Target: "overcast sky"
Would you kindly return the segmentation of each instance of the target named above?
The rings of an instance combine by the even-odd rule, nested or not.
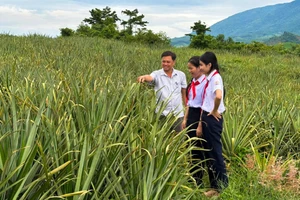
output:
[[[35,33],[41,34],[53,37],[60,35],[60,28],[68,27],[74,29],[82,22],[84,18],[90,18],[89,10],[96,8],[102,9],[107,6],[111,8],[112,11],[116,11],[120,19],[128,19],[120,11],[127,9],[129,10],[138,9],[139,13],[145,15],[145,20],[148,21],[147,28],[152,30],[156,33],[161,31],[166,33],[169,38],[185,36],[184,34],[192,32],[190,28],[196,22],[200,20],[209,26],[230,16],[249,9],[282,3],[292,2],[292,0],[249,0],[245,1],[241,0],[210,0],[206,1],[194,0],[0,0],[0,33],[9,33],[15,35],[25,35]]]

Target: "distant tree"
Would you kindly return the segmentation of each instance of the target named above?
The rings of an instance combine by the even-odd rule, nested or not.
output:
[[[139,29],[139,30],[135,36],[135,40],[139,42],[144,43],[151,45],[170,45],[170,39],[167,37],[165,33],[161,32],[157,34],[156,34],[152,32],[154,31],[150,30]]]
[[[119,34],[119,31],[114,28],[116,27],[112,24],[108,24],[110,25],[105,26],[102,30],[100,35],[102,38],[113,39],[117,38]]]
[[[94,36],[96,35],[95,31],[92,30],[91,27],[86,24],[82,23],[81,23],[76,30],[76,34],[80,36],[90,36],[88,37]],[[100,33],[98,30],[98,34],[100,35]]]
[[[216,36],[216,40],[221,43],[224,43],[225,42],[225,38],[224,34],[220,34]]]
[[[235,43],[233,39],[230,37],[228,37],[226,41],[228,44],[232,44]]]
[[[69,36],[73,36],[75,33],[75,31],[71,29],[66,27],[67,28],[61,28],[60,31],[61,36],[65,37]]]
[[[101,31],[105,26],[113,24],[115,27],[116,29],[117,27],[117,21],[120,21],[115,11],[111,11],[111,8],[107,7],[105,7],[105,8],[101,10],[97,8],[90,10],[91,17],[89,18],[85,18],[83,21],[91,25],[92,27]]]
[[[120,20],[117,15],[115,11],[111,11],[111,8],[107,7],[106,7],[101,10],[97,8],[90,10],[91,17],[90,18],[86,18],[82,21],[90,25],[92,30],[90,33],[90,31],[88,32],[89,36],[98,36],[106,38],[113,38],[117,37],[118,33],[119,33],[117,23]],[[84,30],[88,29],[86,27],[82,27],[80,28],[85,28]]]
[[[127,20],[122,20],[121,25],[123,25],[123,30],[128,32],[129,35],[133,35],[133,27],[141,26],[142,28],[145,27],[148,22],[147,21],[143,21],[144,16],[145,17],[142,13],[142,15],[138,15],[138,11],[139,10],[135,9],[132,11],[131,11],[127,9],[121,12],[129,17],[130,18],[126,21]]]
[[[264,44],[260,42],[252,41],[252,42],[246,45],[245,46],[245,50],[247,50],[253,53],[255,53],[267,50],[268,49],[267,45]]]
[[[206,48],[210,47],[210,46],[215,40],[215,38],[213,36],[209,35],[197,35],[193,37],[189,46],[189,47],[194,48]]]
[[[84,19],[75,31],[71,29],[67,28],[61,28],[61,36],[70,36],[74,35],[92,37],[98,37],[110,39],[115,39],[124,41],[129,42],[137,42],[149,44],[170,45],[170,39],[163,33],[154,34],[152,31],[145,28],[148,22],[143,20],[145,16],[143,14],[139,14],[137,9],[131,10],[127,9],[121,12],[129,17],[127,21],[123,20],[121,23],[125,29],[121,31],[118,30],[117,22],[120,20],[115,11],[112,11],[109,7],[105,7],[105,8],[101,10],[97,8],[90,10],[91,17]],[[132,29],[138,29],[135,31]]]
[[[204,48],[208,47],[209,41],[213,38],[205,38],[205,35],[207,31],[210,31],[210,27],[209,29],[204,22],[203,24],[199,19],[199,21],[194,23],[194,26],[191,26],[191,30],[192,28],[193,32],[196,32],[196,35],[191,34],[187,34],[185,35],[190,36],[191,44],[190,42],[190,47],[195,48]]]
[[[210,31],[210,28],[206,26],[205,22],[202,23],[200,19],[199,21],[194,23],[194,26],[191,26],[191,29],[196,32],[197,35],[205,35],[207,31]]]

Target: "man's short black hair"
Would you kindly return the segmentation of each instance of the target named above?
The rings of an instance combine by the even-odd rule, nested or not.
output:
[[[174,52],[170,51],[166,51],[161,54],[161,58],[168,56],[171,56],[173,61],[177,60],[176,59],[176,54]]]

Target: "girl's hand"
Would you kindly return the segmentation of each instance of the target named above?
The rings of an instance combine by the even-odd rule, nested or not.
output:
[[[181,123],[182,129],[184,129],[186,128],[186,120],[183,120],[182,125]]]
[[[218,122],[220,118],[221,120],[222,116],[220,115],[221,114],[216,111],[214,111],[210,112],[207,116],[208,116],[212,115]]]
[[[203,133],[202,132],[202,124],[200,121],[196,130],[196,136],[198,137],[202,137]]]

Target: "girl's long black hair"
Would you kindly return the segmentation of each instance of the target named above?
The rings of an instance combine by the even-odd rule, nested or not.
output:
[[[200,56],[192,56],[188,61],[188,63],[190,63],[197,68],[200,67]],[[193,78],[192,78],[187,87],[186,92],[186,96],[188,100],[188,92],[192,82]]]
[[[205,52],[205,53],[201,55],[199,60],[203,62],[204,64],[209,65],[207,64],[211,63],[211,68],[209,72],[211,72],[216,69],[218,72],[219,73],[220,73],[219,68],[219,67],[216,55],[212,52]]]
[[[201,61],[207,65],[207,64],[211,63],[211,65],[212,65],[210,70],[209,73],[213,71],[213,70],[217,70],[219,74],[220,72],[219,67],[216,55],[212,52],[205,52],[204,54],[200,56],[200,61]],[[223,98],[225,98],[225,96],[226,90],[225,92],[225,87],[223,87]]]

